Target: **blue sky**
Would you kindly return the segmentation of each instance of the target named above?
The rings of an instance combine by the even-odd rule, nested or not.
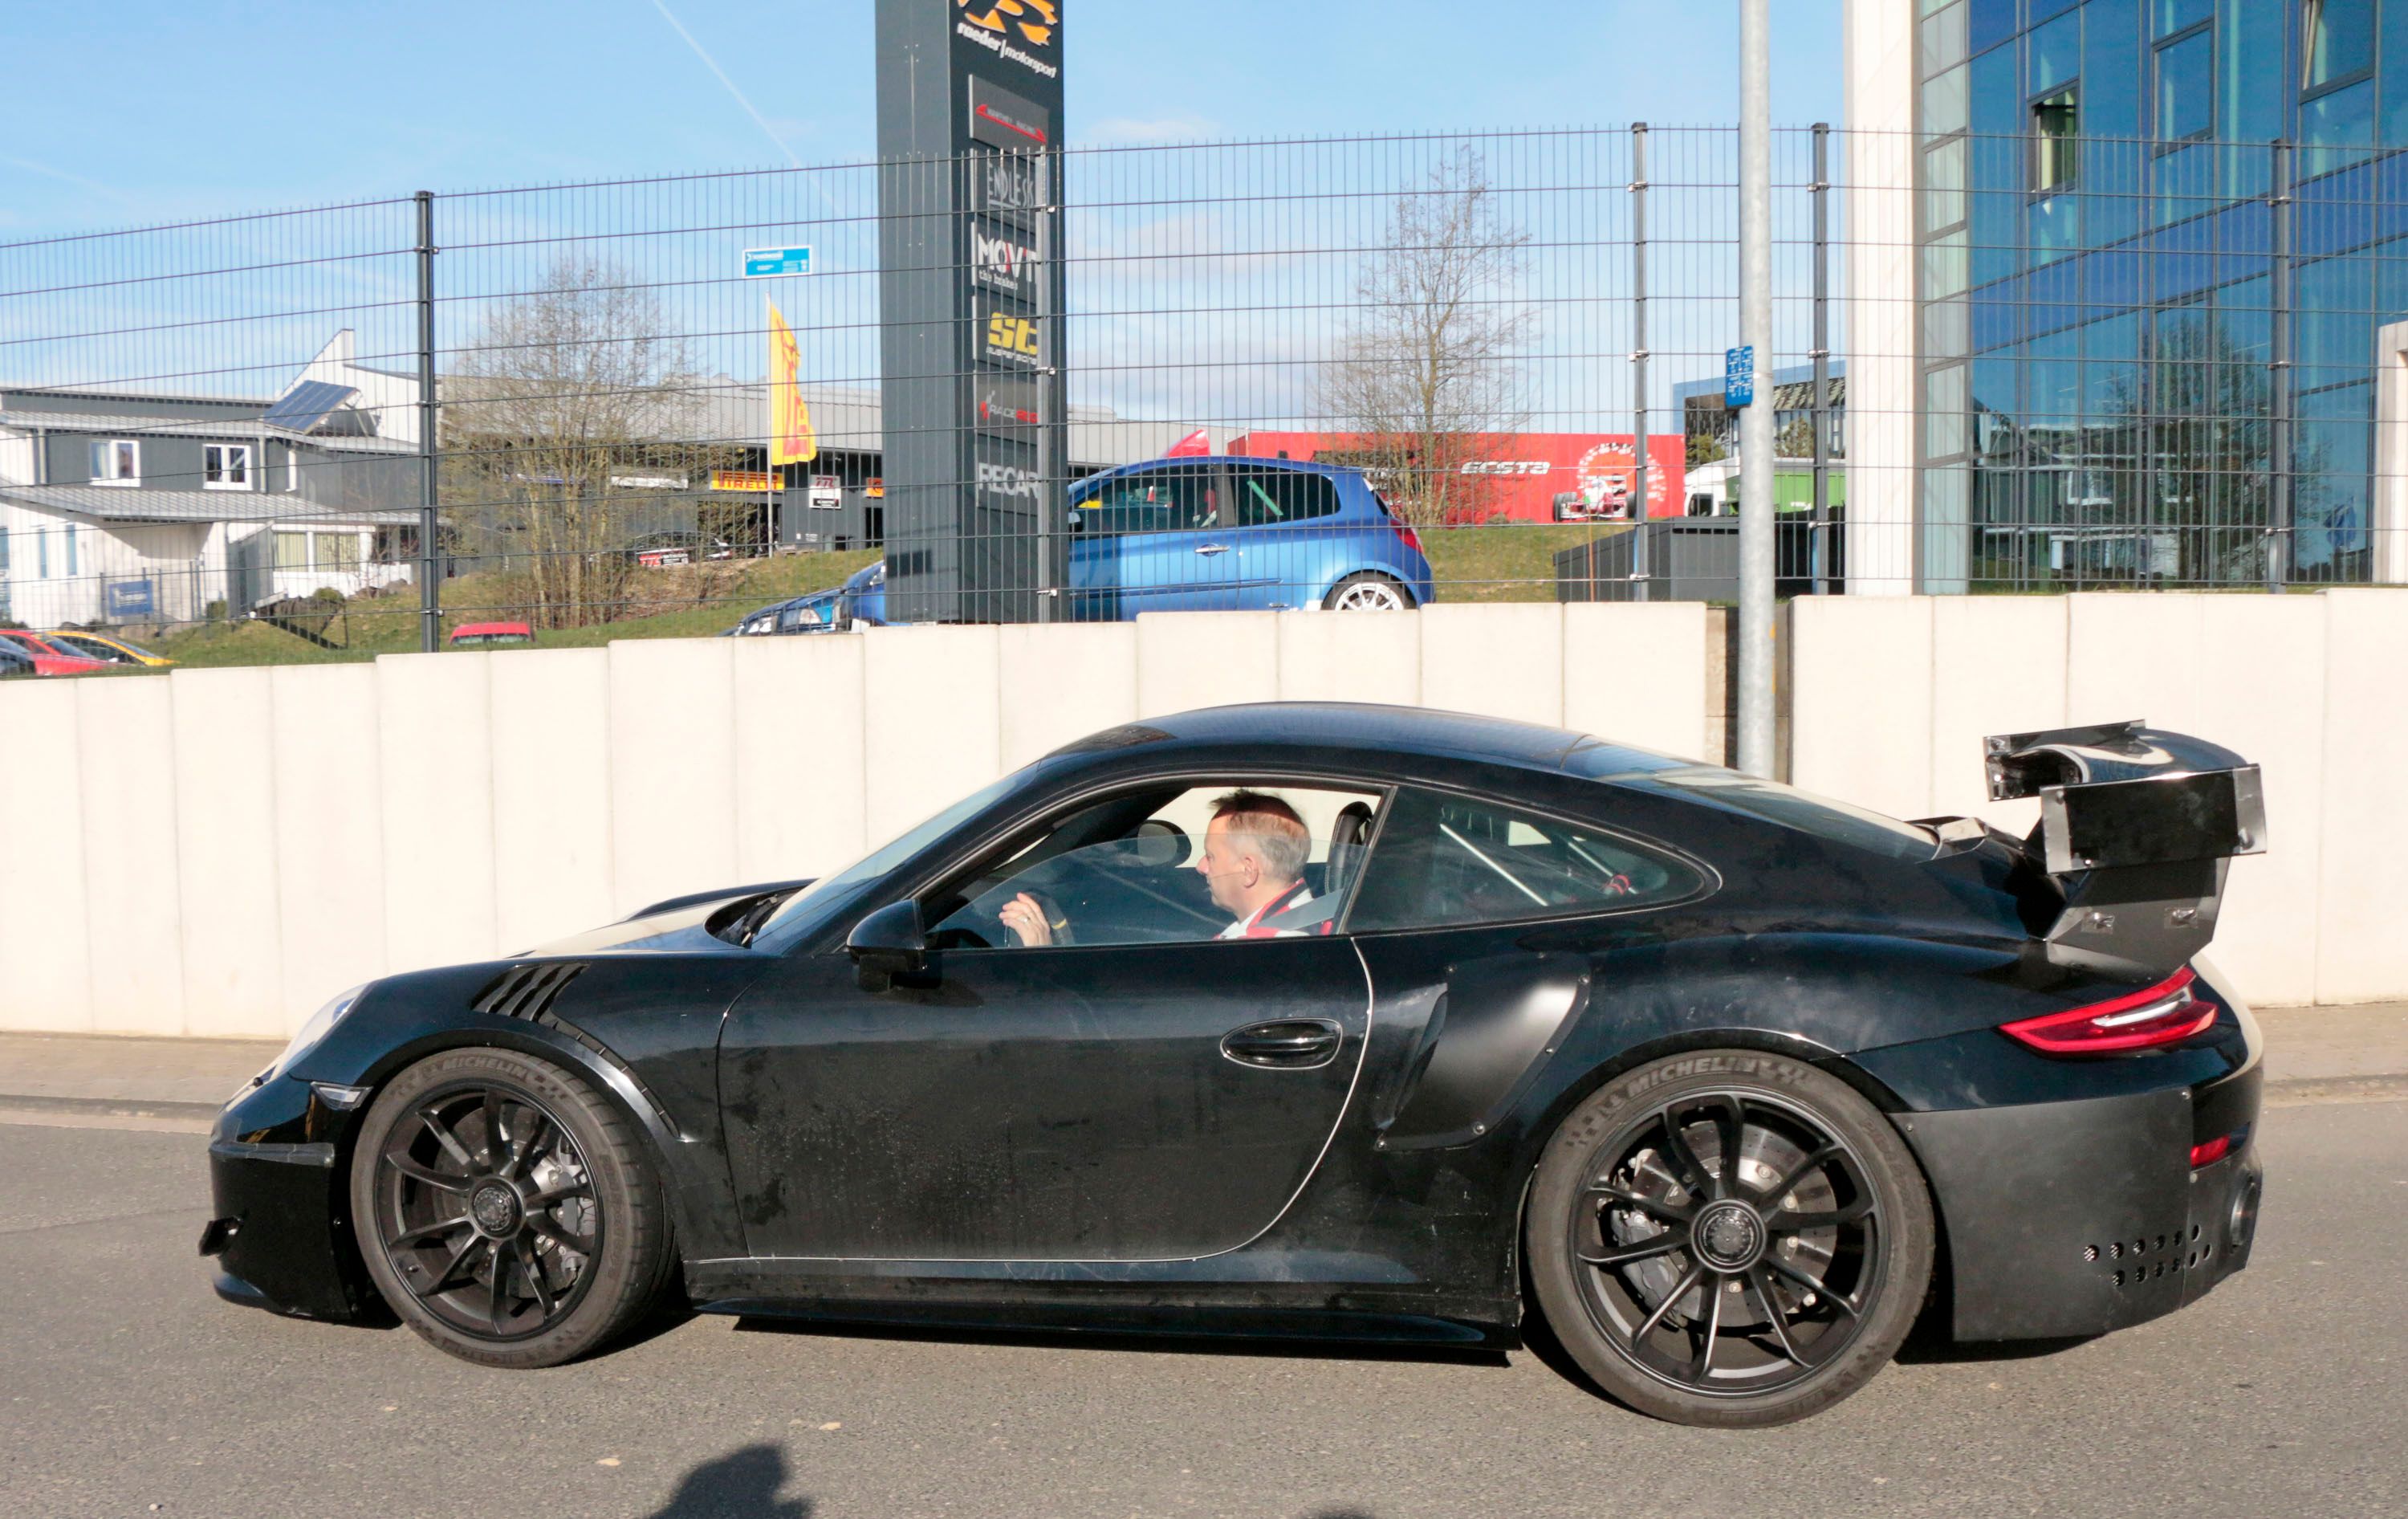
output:
[[[11,80],[0,111],[0,239],[393,194],[733,167],[858,161],[873,153],[870,0],[434,0],[387,9],[284,1],[123,0],[108,7],[22,5],[10,15]],[[1166,5],[1139,0],[1071,0],[1066,18],[1069,137],[1083,143],[1541,126],[1730,122],[1736,115],[1736,0],[1244,0]],[[1840,120],[1840,0],[1774,0],[1774,118],[1784,125]]]

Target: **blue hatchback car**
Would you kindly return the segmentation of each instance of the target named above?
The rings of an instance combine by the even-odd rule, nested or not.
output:
[[[1435,596],[1432,571],[1414,529],[1397,520],[1357,469],[1296,461],[1226,456],[1148,461],[1124,466],[1076,482],[1070,490],[1069,597],[1073,621],[1127,620],[1148,611],[1298,609],[1343,610],[1408,609],[1427,604]],[[845,585],[836,626],[886,622],[883,562],[856,573]]]

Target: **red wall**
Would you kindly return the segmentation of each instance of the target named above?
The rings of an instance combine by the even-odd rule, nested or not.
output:
[[[1591,494],[1617,480],[1627,492],[1634,471],[1632,434],[1529,433],[1484,437],[1473,467],[1488,475],[1495,489],[1492,498],[1513,521],[1553,521],[1553,498],[1561,492]],[[1651,434],[1649,440],[1648,516],[1679,518],[1685,510],[1685,443],[1678,434]],[[1311,461],[1322,448],[1345,450],[1354,438],[1349,434],[1257,431],[1232,437],[1225,451],[1230,454],[1269,458],[1284,451],[1289,458]]]

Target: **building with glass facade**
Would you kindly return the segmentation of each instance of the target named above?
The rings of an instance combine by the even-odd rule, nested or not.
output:
[[[1850,0],[1848,25],[1856,508],[1851,553],[1888,590],[1942,592],[2121,585],[2357,584],[2403,579],[2401,480],[2408,460],[2393,434],[2408,323],[2408,0]]]

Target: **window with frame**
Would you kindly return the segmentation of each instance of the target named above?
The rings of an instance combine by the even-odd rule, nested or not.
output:
[[[315,535],[315,566],[320,572],[355,573],[360,566],[359,537],[355,532],[324,532]]]
[[[1332,933],[1357,876],[1378,816],[1382,795],[1369,789],[1251,781],[1233,777],[1200,783],[1191,779],[1160,782],[1088,803],[1010,838],[922,900],[933,949],[968,950],[1211,942],[1225,939],[1319,936]],[[1269,798],[1287,810],[1271,838],[1249,831],[1242,816],[1225,826],[1235,838],[1214,828],[1216,807],[1232,793]]]
[[[2209,137],[2213,132],[2214,121],[2214,36],[2213,23],[2203,23],[2156,48],[2154,56],[2156,93],[2156,135],[2163,145]]]
[[[251,485],[251,445],[236,443],[209,443],[204,445],[203,484],[208,489],[249,489]]]
[[[134,439],[94,440],[91,447],[91,478],[93,484],[138,484],[140,477],[138,441]]]
[[[2372,74],[2375,61],[2376,0],[2303,0],[2301,22],[2301,92],[2302,99],[2358,81]]]
[[[2077,82],[2030,104],[2030,136],[2031,144],[2030,190],[2036,193],[2054,193],[2071,187],[2077,173],[2079,122],[2079,86]]]
[[[1142,471],[1107,480],[1091,494],[1073,503],[1073,525],[1084,533],[1119,534],[1204,529],[1217,524],[1220,504],[1217,466],[1179,465]]]
[[[310,567],[309,534],[299,531],[280,530],[276,533],[276,568],[280,571],[305,571]]]
[[[1697,868],[1599,828],[1474,799],[1406,787],[1393,802],[1347,922],[1349,931],[1438,927],[1618,910],[1676,900],[1699,891],[1706,882]]]
[[[1231,491],[1236,501],[1238,525],[1251,527],[1278,525],[1334,515],[1340,506],[1337,485],[1327,477],[1314,472],[1231,466]]]

